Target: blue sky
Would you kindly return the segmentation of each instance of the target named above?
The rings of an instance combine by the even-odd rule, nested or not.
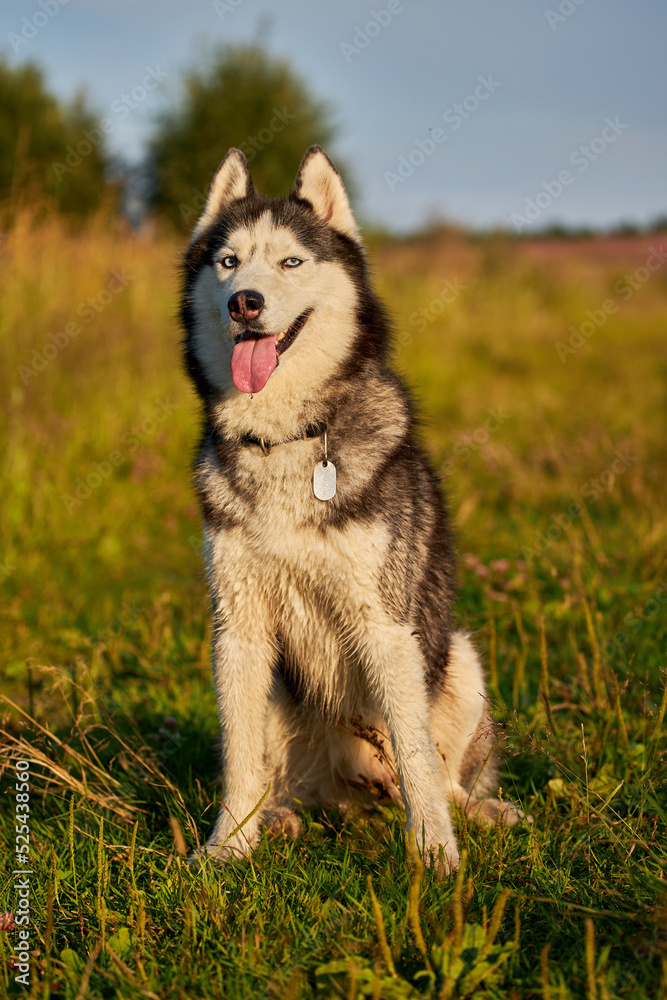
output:
[[[140,86],[148,67],[158,68],[163,80],[121,120],[115,116],[111,147],[132,159],[140,158],[155,113],[177,94],[182,71],[201,61],[215,44],[252,41],[261,33],[271,51],[288,58],[316,95],[332,103],[340,133],[331,153],[344,158],[356,180],[360,215],[402,232],[439,217],[476,226],[505,225],[526,231],[556,221],[568,224],[606,226],[626,220],[644,223],[667,211],[667,4],[662,0],[381,0],[371,3],[352,0],[285,0],[271,4],[257,0],[208,0],[68,0],[4,0],[0,8],[0,45],[12,63],[32,58],[44,68],[49,87],[67,99],[84,86],[94,107],[104,116],[122,94]]]

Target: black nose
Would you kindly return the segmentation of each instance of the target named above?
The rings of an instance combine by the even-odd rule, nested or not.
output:
[[[256,319],[260,314],[264,307],[264,298],[259,292],[252,290],[243,290],[234,294],[228,301],[227,305],[232,319],[238,321],[242,320],[246,322]]]

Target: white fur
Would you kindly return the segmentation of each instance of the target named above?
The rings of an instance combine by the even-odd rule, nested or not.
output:
[[[251,182],[245,157],[239,150],[233,148],[228,153],[218,169],[210,188],[204,211],[195,228],[193,238],[199,236],[218,215],[224,204],[245,197],[250,190]]]
[[[257,448],[243,450],[249,476],[261,474],[266,487],[245,525],[222,532],[206,531],[206,554],[214,611],[214,673],[224,739],[225,805],[207,846],[208,853],[246,852],[257,840],[262,819],[261,810],[229,841],[233,829],[251,812],[271,782],[271,792],[263,813],[271,822],[292,812],[296,802],[346,805],[350,799],[349,781],[381,782],[391,796],[405,804],[409,823],[426,852],[443,848],[445,871],[456,865],[458,855],[447,802],[448,795],[466,806],[459,776],[463,756],[485,713],[485,687],[480,662],[468,638],[456,633],[444,692],[430,708],[427,702],[422,655],[410,627],[396,624],[380,601],[378,583],[389,545],[389,531],[379,523],[364,526],[353,522],[341,531],[312,532],[308,511],[318,503],[307,489],[300,495],[288,495],[275,488],[287,471],[305,480],[312,466],[313,441],[299,441],[276,448],[264,456]],[[274,636],[281,633],[285,655],[305,669],[305,703],[296,709],[272,671],[277,651]],[[356,719],[386,735],[384,760],[353,731]],[[216,503],[225,504],[224,478],[219,477]],[[400,775],[400,791],[393,774]]]
[[[239,258],[239,265],[232,270],[208,266],[203,268],[193,292],[195,312],[194,348],[212,382],[226,394],[221,424],[230,436],[246,434],[252,427],[254,434],[273,440],[291,437],[297,432],[301,405],[317,396],[318,389],[335,371],[350,350],[355,330],[354,308],[356,297],[352,282],[341,267],[329,261],[316,261],[287,228],[274,226],[268,211],[253,225],[233,231],[219,257],[231,252]],[[231,296],[244,288],[261,292],[266,302],[261,318],[266,332],[278,333],[286,328],[307,308],[314,310],[294,343],[280,358],[277,366],[263,390],[252,397],[234,388],[231,377],[230,362],[234,336],[241,330],[240,325],[230,320],[227,304]],[[281,268],[281,262],[294,255],[305,261],[294,269]]]
[[[311,203],[316,214],[321,220],[338,231],[358,241],[359,237],[359,230],[351,210],[347,196],[340,176],[322,150],[314,146],[305,156],[300,170],[295,193]]]
[[[194,349],[210,381],[221,391],[221,401],[209,416],[228,442],[248,433],[280,444],[265,455],[259,447],[237,445],[233,474],[253,487],[251,502],[232,484],[213,444],[206,445],[197,462],[198,485],[221,515],[222,528],[205,527],[205,549],[213,612],[213,670],[223,737],[224,803],[203,854],[223,858],[248,851],[256,843],[262,822],[297,831],[293,813],[296,803],[345,805],[365,787],[378,784],[406,809],[408,824],[426,856],[442,854],[442,871],[455,867],[459,857],[447,800],[451,799],[489,821],[501,808],[484,798],[484,781],[475,799],[462,786],[467,751],[483,731],[486,711],[484,679],[479,659],[468,637],[455,633],[443,688],[430,703],[426,687],[426,667],[413,622],[398,623],[382,595],[382,575],[391,555],[392,534],[382,518],[321,529],[323,508],[311,490],[313,467],[323,457],[320,439],[290,440],[303,431],[304,413],[316,416],[322,388],[349,354],[356,334],[356,291],[342,264],[315,260],[289,229],[275,225],[268,211],[255,222],[229,233],[214,265],[204,267],[193,289]],[[308,308],[313,312],[263,388],[252,397],[235,389],[229,372],[232,346],[240,327],[228,318],[227,300],[243,288],[260,292],[266,301],[261,317],[264,332],[280,333]],[[379,411],[393,415],[367,434],[345,440],[345,475],[339,485],[341,503],[359,494],[404,437],[409,416],[398,388],[369,371],[365,386]],[[309,201],[321,219],[355,239],[357,231],[340,178],[322,151],[315,149],[305,155],[295,193]],[[251,182],[242,155],[232,150],[217,174],[198,231],[210,223],[228,198],[242,197]],[[294,701],[274,666],[281,651],[288,667],[298,664],[301,697]],[[227,271],[219,262],[231,254],[238,264]],[[282,263],[294,255],[304,262],[289,270]],[[270,785],[270,792],[262,808],[251,815]],[[426,530],[430,513],[421,514]]]
[[[273,517],[267,519],[260,508],[254,521],[256,533],[241,528],[206,536],[216,635],[214,643],[215,678],[225,745],[225,805],[208,846],[214,849],[224,843],[236,825],[252,811],[271,781],[273,801],[280,803],[289,797],[289,784],[298,781],[294,795],[301,801],[310,784],[309,799],[316,799],[308,771],[329,771],[329,783],[335,790],[363,750],[348,737],[340,751],[326,744],[326,764],[316,759],[298,775],[279,776],[293,770],[282,757],[289,756],[290,726],[276,720],[268,729],[281,734],[274,744],[272,766],[267,766],[267,715],[278,713],[285,700],[271,671],[276,657],[275,634],[281,632],[286,656],[307,669],[306,682],[312,720],[301,739],[311,730],[343,728],[355,719],[376,719],[386,731],[400,779],[409,825],[428,852],[443,847],[448,867],[456,862],[456,847],[438,755],[434,746],[424,680],[424,666],[418,643],[410,627],[395,623],[377,596],[380,573],[388,552],[389,534],[385,527],[356,525],[316,538],[313,532]],[[245,850],[256,841],[262,816],[259,812],[225,845],[227,849]]]

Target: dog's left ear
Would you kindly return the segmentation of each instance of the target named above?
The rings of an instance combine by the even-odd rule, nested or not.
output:
[[[323,221],[341,233],[355,240],[360,241],[359,229],[352,213],[347,195],[340,175],[323,150],[315,144],[309,148],[302,161],[298,172],[293,193],[296,198],[307,200],[311,204],[316,215]]]

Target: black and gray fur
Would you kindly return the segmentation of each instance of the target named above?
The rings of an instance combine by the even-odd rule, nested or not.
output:
[[[225,804],[203,853],[220,859],[252,849],[263,821],[296,833],[295,802],[344,806],[379,789],[405,805],[408,821],[425,856],[437,858],[442,872],[456,866],[458,854],[447,802],[452,799],[479,818],[515,822],[521,812],[486,796],[495,788],[496,768],[481,665],[468,636],[453,630],[454,554],[441,485],[415,438],[415,413],[407,388],[389,366],[390,332],[384,308],[371,288],[366,258],[339,174],[319,147],[307,151],[291,195],[270,201],[257,194],[241,152],[232,149],[216,174],[203,218],[184,257],[182,311],[185,363],[203,406],[203,431],[195,466],[195,483],[203,515],[214,621],[213,666],[222,727]],[[308,319],[259,393],[239,392],[229,377],[228,357],[239,338],[273,336],[306,306]],[[265,312],[253,320],[231,320],[225,310],[248,276],[266,303]],[[336,496],[325,503],[313,496],[312,470],[323,458],[323,429],[337,474]],[[270,785],[261,809],[238,830]]]

